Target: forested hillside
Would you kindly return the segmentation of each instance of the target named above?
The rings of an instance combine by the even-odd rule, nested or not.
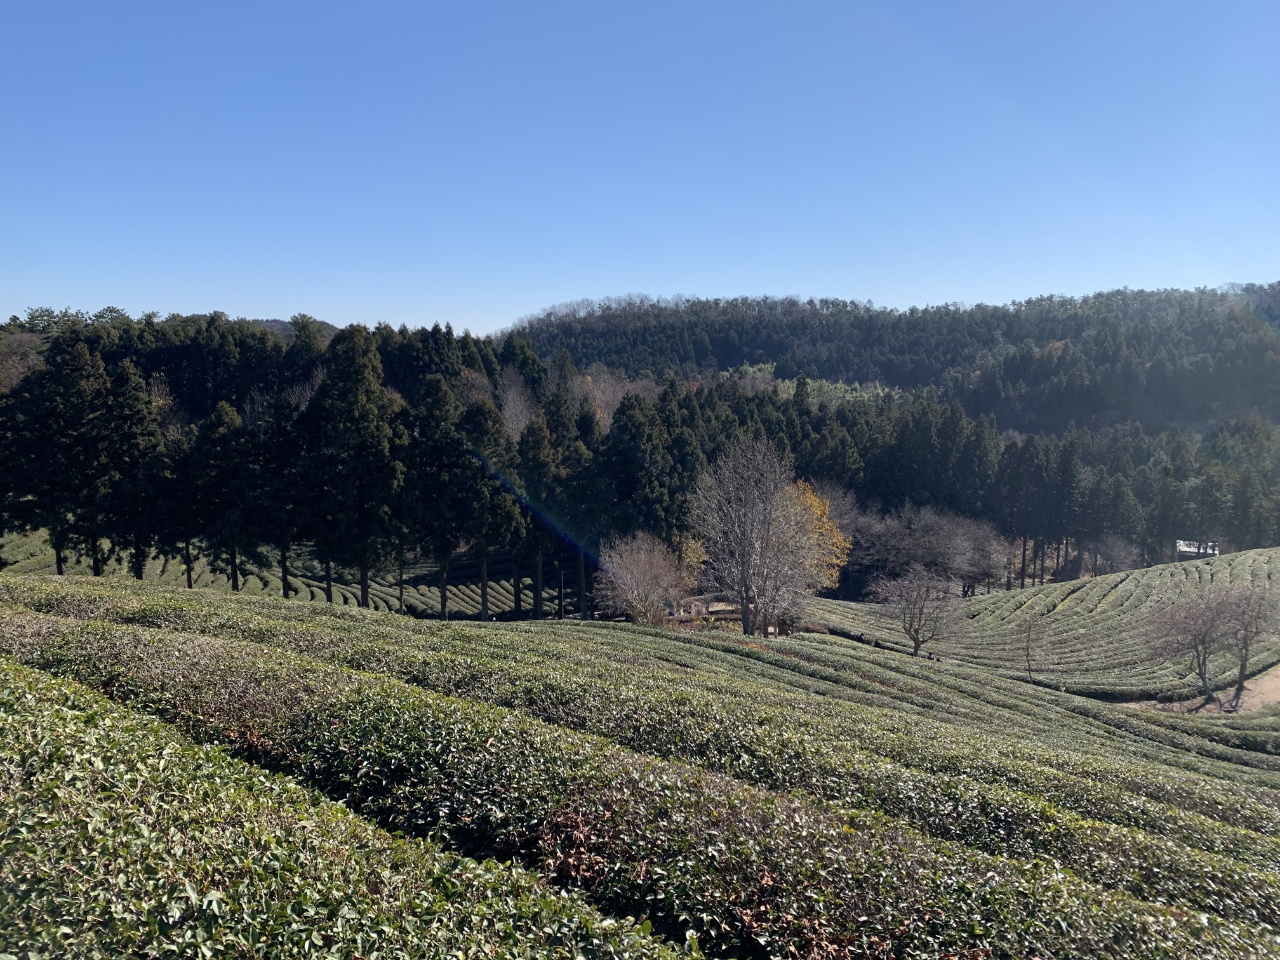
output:
[[[1013,431],[938,383],[854,386],[760,367],[635,376],[540,351],[521,335],[481,339],[447,329],[329,328],[301,315],[280,330],[219,315],[132,318],[111,309],[92,316],[35,311],[0,328],[0,562],[0,803],[20,825],[0,835],[0,881],[22,895],[0,903],[0,955],[255,949],[267,941],[334,956],[433,956],[471,942],[490,955],[955,958],[1104,957],[1244,960],[1280,956],[1280,766],[1274,704],[1251,714],[1192,717],[1100,701],[1239,691],[1277,661],[1272,549],[1107,576],[1107,570],[1177,558],[1180,540],[1264,547],[1280,534],[1280,431],[1264,411],[1192,427],[1096,422],[1055,433]],[[681,630],[603,622],[442,623],[444,619],[588,617],[618,568],[598,562],[638,535],[685,577],[684,595],[662,594],[658,620],[689,600]],[[887,583],[921,583],[951,621],[924,646],[881,605],[797,598],[823,584],[840,597],[879,596]],[[1218,629],[1192,673],[1183,637],[1160,638],[1164,617],[1258,599],[1245,648]],[[820,556],[823,570],[778,602],[782,562],[730,588],[725,558]],[[761,502],[770,510],[766,535],[734,539]],[[731,597],[746,638],[723,619]]]
[[[140,579],[154,562],[224,576],[236,590],[246,572],[272,565],[271,581],[284,596],[350,582],[362,605],[376,592],[397,594],[402,569],[434,571],[438,611],[447,611],[451,573],[466,568],[468,614],[490,616],[490,563],[506,584],[525,584],[500,602],[516,616],[542,617],[563,576],[572,612],[590,611],[594,566],[602,543],[649,533],[680,555],[702,535],[690,499],[709,465],[733,445],[758,438],[781,450],[820,510],[855,538],[855,549],[836,592],[855,598],[875,576],[916,563],[939,570],[968,589],[1017,586],[1176,559],[1178,540],[1253,548],[1280,543],[1280,435],[1272,422],[1275,285],[1228,293],[1125,293],[1071,301],[891,314],[858,306],[771,302],[605,305],[577,318],[546,318],[503,338],[478,338],[448,329],[333,328],[300,314],[282,335],[270,325],[209,315],[132,318],[112,308],[92,315],[35,310],[0,327],[0,530],[46,537],[57,572],[79,557],[96,574],[115,559]],[[1095,356],[1108,329],[1132,356],[1165,356],[1235,390],[1221,417],[1194,429],[1085,417],[1058,433],[1008,430],[1034,407],[979,403],[975,378],[959,390],[956,364],[998,362],[1009,372],[1019,348],[1000,353],[1022,334],[1081,339],[1028,349],[1037,357]],[[635,372],[651,339],[669,328],[671,345],[718,330],[742,349],[713,357],[716,365],[777,356],[775,371],[685,372],[633,378],[553,346],[634,321],[633,346],[605,358]],[[835,336],[860,324],[876,331],[875,370],[843,366],[858,341]],[[1179,410],[1149,364],[1132,395],[1152,409]],[[804,373],[881,375],[895,386],[858,389]],[[832,359],[780,379],[799,347],[824,352]],[[1027,379],[1000,395],[1030,397],[1034,382],[1068,388],[1074,379]],[[1045,400],[1062,417],[1079,406]]]
[[[521,322],[515,328],[544,357],[565,349],[581,368],[597,363],[635,375],[660,376],[671,370],[686,375],[774,362],[776,376],[883,384],[906,389],[934,386],[962,403],[971,416],[995,415],[1002,429],[1057,433],[1071,424],[1094,427],[1136,420],[1150,430],[1244,417],[1256,408],[1270,420],[1280,419],[1280,282],[1222,290],[1111,291],[1081,298],[1043,297],[1002,306],[952,304],[901,311],[853,301],[760,298],[659,300],[628,298],[567,304]]]

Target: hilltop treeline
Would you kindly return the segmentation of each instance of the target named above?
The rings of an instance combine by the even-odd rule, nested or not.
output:
[[[1006,433],[993,415],[973,416],[941,390],[836,392],[802,377],[784,382],[721,375],[629,382],[599,367],[583,375],[564,352],[546,362],[521,335],[483,340],[447,329],[327,329],[309,316],[294,317],[285,338],[262,325],[217,315],[129,318],[118,311],[12,321],[0,333],[26,367],[0,398],[0,501],[5,529],[47,530],[60,564],[70,551],[89,559],[96,573],[111,554],[124,558],[138,577],[155,553],[186,560],[202,553],[236,585],[244,562],[277,562],[287,593],[291,558],[303,547],[331,573],[334,565],[357,572],[367,601],[369,575],[416,554],[440,569],[442,606],[450,559],[465,548],[479,558],[482,579],[491,554],[511,558],[534,579],[530,614],[541,616],[543,558],[568,543],[578,548],[577,597],[584,597],[590,552],[604,539],[647,530],[679,548],[690,531],[689,495],[706,465],[735,440],[763,436],[790,450],[800,474],[835,499],[851,493],[864,508],[884,511],[912,503],[988,522],[1021,543],[1021,559],[1083,557],[1115,541],[1131,544],[1150,562],[1171,557],[1177,539],[1227,539],[1240,548],[1275,543],[1280,483],[1280,437],[1258,414],[1200,435],[1174,430],[1152,435],[1136,424],[1067,430],[1060,436]]]
[[[543,357],[565,349],[581,367],[598,362],[634,375],[690,374],[774,362],[778,377],[885,384],[910,390],[935,385],[946,399],[957,399],[971,416],[994,415],[1003,428],[1034,432],[1061,432],[1073,424],[1094,427],[1136,421],[1153,430],[1245,417],[1256,408],[1268,419],[1280,420],[1280,283],[1223,290],[1113,291],[1080,298],[1043,297],[1003,306],[953,304],[901,311],[856,301],[759,298],[654,300],[642,297],[568,303],[521,322],[516,328]]]

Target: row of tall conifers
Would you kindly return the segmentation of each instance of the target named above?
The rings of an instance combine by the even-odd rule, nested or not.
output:
[[[529,614],[542,616],[544,560],[567,543],[578,546],[577,595],[583,595],[593,550],[602,540],[646,530],[677,546],[693,528],[688,496],[708,463],[737,439],[765,436],[793,455],[798,473],[830,496],[852,493],[863,511],[889,510],[910,502],[990,522],[1022,545],[1021,562],[1085,555],[1114,540],[1131,544],[1139,561],[1169,559],[1177,539],[1228,539],[1240,548],[1275,543],[1280,445],[1269,423],[1256,417],[1203,436],[1174,431],[1150,437],[1137,424],[1051,436],[1002,434],[992,416],[973,418],[932,391],[837,394],[802,379],[781,385],[722,375],[627,382],[599,367],[580,374],[566,353],[545,362],[519,336],[480,339],[448,329],[329,328],[306,316],[294,317],[285,336],[261,324],[214,315],[131,318],[111,309],[96,315],[35,315],[0,327],[0,354],[19,337],[38,340],[40,362],[0,396],[0,526],[47,531],[60,573],[71,556],[85,557],[95,574],[117,556],[140,578],[150,557],[163,554],[191,565],[202,555],[239,586],[245,563],[277,562],[286,595],[291,591],[291,564],[303,546],[333,578],[335,568],[355,574],[365,604],[371,575],[422,556],[440,569],[442,610],[450,559],[467,548],[480,564],[483,615],[488,615],[487,562],[497,555],[534,579]]]

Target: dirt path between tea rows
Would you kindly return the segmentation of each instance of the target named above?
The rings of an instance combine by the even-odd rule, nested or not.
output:
[[[1245,692],[1235,713],[1246,713],[1280,701],[1280,664],[1254,677],[1247,682]],[[1178,702],[1143,701],[1130,704],[1134,706],[1171,712],[1196,713],[1212,715],[1223,713],[1222,705],[1229,702],[1232,691],[1219,691],[1220,703],[1202,706],[1199,698]]]

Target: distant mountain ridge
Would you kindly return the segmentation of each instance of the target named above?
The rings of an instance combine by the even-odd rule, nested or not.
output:
[[[248,322],[262,326],[281,337],[287,344],[292,342],[294,338],[294,331],[289,320],[273,319],[255,319]],[[326,321],[316,320],[317,328],[321,336],[321,343],[327,343],[337,333],[340,328]]]
[[[1117,290],[1076,298],[1047,296],[1001,306],[952,304],[900,310],[840,299],[755,298],[659,300],[637,297],[568,303],[523,320],[511,328],[545,358],[566,351],[580,369],[597,362],[633,376],[686,375],[772,362],[779,378],[807,377],[848,383],[877,381],[906,390],[932,386],[961,401],[971,415],[994,412],[1003,427],[1037,431],[1065,429],[1070,422],[1095,425],[1135,419],[1159,427],[1247,416],[1255,407],[1272,420],[1280,419],[1280,287],[1279,282],[1208,290]]]

